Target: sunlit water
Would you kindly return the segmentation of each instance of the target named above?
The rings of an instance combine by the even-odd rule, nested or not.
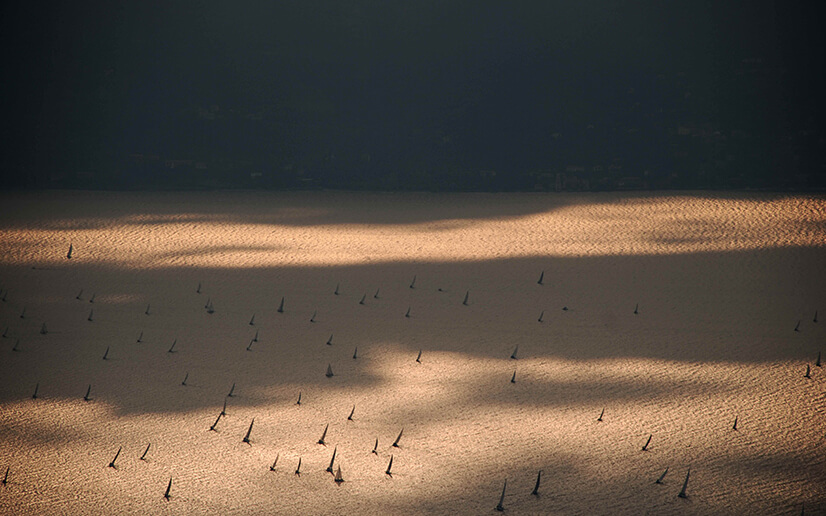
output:
[[[0,231],[0,326],[7,336],[0,341],[0,475],[10,466],[9,482],[0,491],[0,510],[10,513],[399,513],[477,514],[493,511],[507,477],[506,509],[515,513],[664,513],[695,514],[790,513],[826,511],[826,375],[814,362],[824,343],[826,321],[814,322],[816,309],[826,310],[826,203],[821,196],[750,194],[480,194],[256,193],[250,192],[150,193],[45,192],[3,195]],[[334,448],[346,481],[338,486],[326,470]],[[539,497],[530,495],[539,469],[544,470]],[[676,497],[691,467],[687,499]],[[226,399],[227,415],[209,432]],[[124,447],[115,468],[106,467],[119,447]],[[240,442],[255,417],[250,444]],[[174,480],[169,501],[162,497],[170,477]],[[328,423],[327,446],[316,443]],[[400,448],[390,446],[403,427]],[[384,473],[393,454],[392,478]],[[150,442],[148,461],[138,459]],[[663,485],[653,483],[669,467]],[[91,402],[81,399],[91,383]],[[237,396],[225,397],[235,382]]]

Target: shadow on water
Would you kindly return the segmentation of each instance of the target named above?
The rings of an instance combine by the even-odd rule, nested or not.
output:
[[[0,391],[0,402],[29,398],[28,385],[40,381],[42,392],[65,396],[92,381],[66,370],[73,364],[85,364],[77,369],[109,382],[118,399],[110,401],[124,411],[183,411],[214,404],[233,381],[241,382],[250,394],[234,401],[251,405],[278,399],[288,402],[300,390],[375,389],[391,381],[381,370],[392,353],[410,354],[410,363],[421,348],[428,368],[443,360],[464,357],[506,379],[516,365],[539,371],[548,364],[591,372],[565,381],[537,373],[519,378],[545,394],[524,403],[574,404],[588,400],[597,404],[632,398],[668,397],[692,391],[692,385],[627,378],[602,378],[598,364],[627,359],[691,364],[708,362],[741,364],[814,360],[826,330],[811,320],[815,310],[826,305],[822,249],[783,248],[757,251],[658,256],[511,259],[464,263],[395,263],[355,266],[193,270],[188,268],[127,271],[69,263],[46,270],[5,267],[2,283],[9,299],[0,305],[0,326],[7,329],[0,375],[15,379]],[[163,397],[149,404],[129,393],[151,392],[141,368],[165,379],[175,390],[187,371],[199,395]],[[323,376],[328,362],[339,372],[331,380]],[[485,398],[481,403],[521,403]],[[518,344],[519,361],[508,358]],[[42,323],[48,324],[49,334],[40,335]],[[63,385],[49,388],[50,376]],[[111,347],[108,361],[101,358],[107,346]],[[545,270],[543,285],[536,284],[540,272]],[[285,313],[276,311],[284,297]],[[216,312],[205,311],[208,299]],[[81,288],[86,299],[74,299]],[[18,338],[20,351],[10,350]],[[177,338],[174,354],[167,351]],[[85,301],[95,292],[95,304]],[[260,342],[250,342],[258,330]],[[360,359],[351,359],[357,346]],[[86,320],[93,308],[94,322]],[[800,332],[792,331],[800,319]],[[408,287],[415,274],[415,288]]]

